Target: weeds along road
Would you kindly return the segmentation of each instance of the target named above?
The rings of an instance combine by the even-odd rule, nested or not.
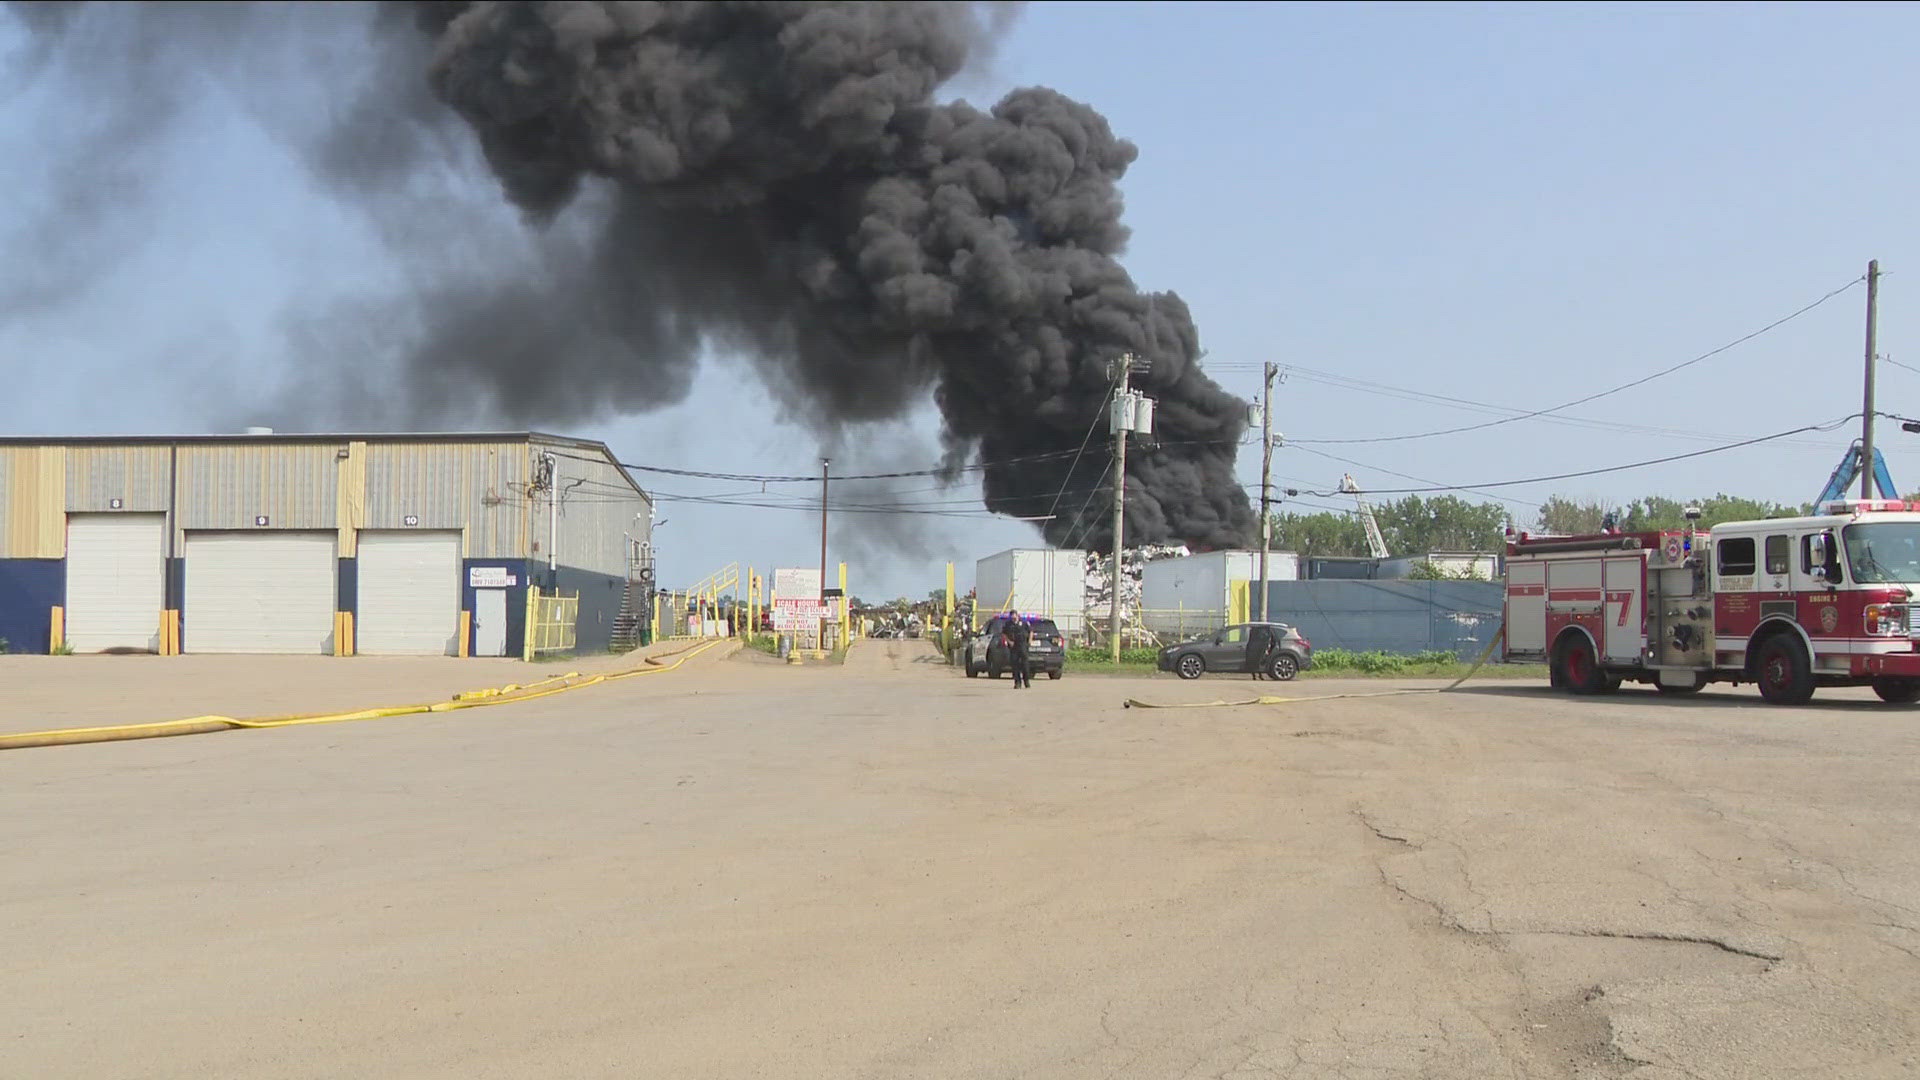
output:
[[[1120,710],[1126,695],[1192,701],[1253,690],[1251,682],[1068,678],[1031,687],[961,678],[913,641],[861,643],[844,668],[793,669],[751,654],[511,707],[379,722],[15,752],[0,757],[5,873],[0,879],[0,1076],[791,1077],[1913,1077],[1920,1062],[1919,713],[1833,692],[1808,709],[1770,709],[1742,690],[1671,702],[1648,692],[1572,700],[1533,686],[1219,710]],[[1270,689],[1307,696],[1341,688],[1318,681]]]

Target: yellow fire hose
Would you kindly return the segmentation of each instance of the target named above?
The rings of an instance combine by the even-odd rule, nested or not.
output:
[[[1255,705],[1267,705],[1302,702],[1443,693],[1454,690],[1476,674],[1489,660],[1505,635],[1503,624],[1469,670],[1447,686],[1379,691],[1355,692],[1297,697],[1263,696],[1234,701],[1222,700],[1186,703],[1157,703],[1127,698],[1122,708],[1146,708],[1159,709],[1237,707]]]
[[[202,716],[165,722],[51,730],[0,736],[0,750],[116,741],[198,734],[241,729],[258,729],[332,723],[451,711],[526,701],[613,681],[670,671],[726,640],[718,639],[660,656],[646,658],[646,666],[626,671],[589,675],[573,671],[525,685],[517,684],[464,692],[447,701],[428,704],[372,708],[346,712],[292,715],[244,719],[219,716]]]

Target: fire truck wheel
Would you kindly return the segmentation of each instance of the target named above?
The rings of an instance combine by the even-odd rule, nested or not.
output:
[[[1571,633],[1559,648],[1557,661],[1551,670],[1556,677],[1556,684],[1577,694],[1596,694],[1617,690],[1620,684],[1618,677],[1608,675],[1600,666],[1591,644],[1582,634]]]
[[[1804,649],[1795,638],[1782,634],[1769,639],[1760,648],[1757,661],[1757,680],[1762,697],[1770,703],[1794,705],[1804,704],[1813,698],[1815,683],[1809,660]]]
[[[1920,679],[1887,677],[1873,680],[1872,687],[1876,694],[1886,703],[1905,704],[1920,700]]]

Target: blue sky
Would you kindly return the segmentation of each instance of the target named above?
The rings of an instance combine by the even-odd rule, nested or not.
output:
[[[1487,482],[1630,463],[1839,417],[1859,409],[1864,291],[1856,288],[1763,337],[1649,384],[1567,412],[1594,425],[1532,420],[1420,440],[1339,445],[1304,440],[1392,436],[1485,421],[1491,415],[1329,384],[1322,373],[1515,409],[1540,409],[1677,364],[1766,325],[1859,276],[1870,256],[1882,260],[1881,352],[1920,368],[1920,347],[1909,351],[1910,274],[1920,274],[1920,228],[1908,204],[1920,178],[1915,120],[1920,11],[1894,6],[1291,5],[1074,3],[1029,6],[989,63],[950,89],[982,103],[1017,85],[1047,84],[1096,105],[1142,152],[1125,185],[1134,238],[1126,264],[1144,287],[1178,290],[1193,308],[1212,370],[1231,391],[1254,395],[1262,361],[1300,366],[1277,391],[1276,428],[1299,442],[1276,453],[1275,470],[1289,486],[1329,488],[1347,471],[1370,489]],[[278,121],[301,104],[236,95],[231,72],[209,71],[172,87],[179,104],[160,137],[84,140],[108,121],[100,106],[52,73],[28,79],[16,33],[0,33],[0,182],[4,280],[29,275],[56,285],[41,302],[0,319],[0,429],[20,433],[209,431],[234,427],[288,375],[287,320],[399,274],[367,226],[306,173]],[[729,357],[715,357],[686,401],[667,410],[570,431],[606,440],[628,461],[716,471],[812,473],[820,450]],[[1857,429],[1849,429],[1639,470],[1502,490],[1522,521],[1551,493],[1615,499],[1729,493],[1794,502],[1813,498]],[[971,485],[936,492],[928,481],[893,494],[957,516],[916,515],[892,530],[835,526],[833,548],[855,560],[853,592],[870,597],[925,593],[954,559],[964,587],[977,557],[1034,540],[1029,526],[980,516]],[[697,578],[722,562],[807,565],[817,559],[818,519],[808,513],[663,502],[658,540],[669,580]],[[939,447],[931,407],[884,430],[850,435],[842,465],[878,471],[934,465]],[[79,236],[33,232],[61,190],[106,179],[97,228]],[[1920,489],[1920,438],[1880,426],[1896,482]],[[1920,415],[1920,374],[1883,364],[1881,408]],[[513,216],[476,188],[474,232],[512,238]],[[739,492],[743,486],[660,479],[660,489],[680,494]],[[1258,446],[1242,452],[1242,480],[1257,481]]]

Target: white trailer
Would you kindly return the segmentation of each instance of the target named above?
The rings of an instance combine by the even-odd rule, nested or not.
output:
[[[982,625],[993,613],[1011,610],[1051,618],[1068,637],[1085,630],[1086,553],[1082,550],[1058,549],[1010,549],[977,561],[975,581],[975,622]]]
[[[1144,625],[1156,634],[1180,636],[1224,626],[1235,620],[1234,583],[1250,583],[1258,579],[1259,551],[1226,550],[1147,562],[1143,572],[1141,609]],[[1294,552],[1270,552],[1267,581],[1289,581],[1299,579],[1299,557]],[[1250,598],[1248,618],[1257,610],[1258,598]]]

